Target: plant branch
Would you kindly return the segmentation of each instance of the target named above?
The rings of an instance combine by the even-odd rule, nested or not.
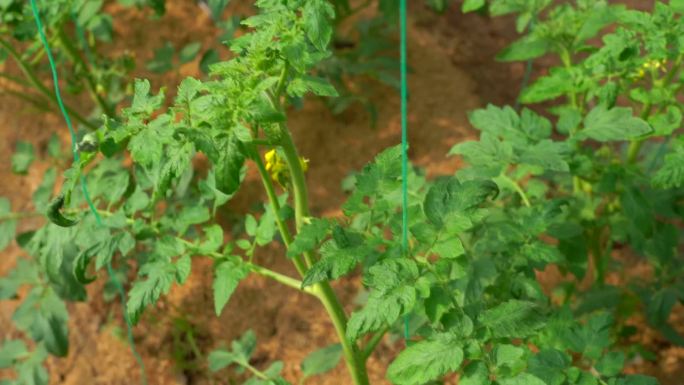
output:
[[[247,261],[241,262],[246,265],[250,270],[250,271],[268,278],[295,289],[314,295],[314,290],[309,288],[302,288],[302,282],[296,279],[261,266]],[[197,245],[181,237],[175,237],[178,241],[192,248],[198,247]],[[223,254],[216,252],[211,252],[204,255],[214,258],[219,258],[223,257]]]
[[[389,329],[389,326],[386,326],[382,329],[374,334],[362,350],[362,356],[364,361],[367,361],[383,338]]]
[[[50,108],[48,103],[43,99],[23,92],[13,90],[6,89],[0,90],[0,94],[4,94],[12,96],[23,100],[31,104],[38,109],[46,111],[53,112],[53,109]]]
[[[284,285],[315,296],[316,294],[312,288],[302,288],[302,282],[296,279],[261,266],[247,261],[242,261],[250,270],[250,271],[278,282]],[[197,248],[196,244],[181,237],[175,237],[176,240],[192,249]],[[223,257],[223,254],[216,252],[210,252],[203,255],[214,258],[219,258]],[[98,210],[99,214],[105,217],[108,217],[114,214],[108,211]],[[127,217],[127,223],[131,224],[135,221]]]
[[[8,42],[1,38],[0,39],[0,47],[4,48],[12,58],[26,77],[31,85],[33,87],[46,96],[51,103],[56,106],[57,105],[56,96],[44,85],[43,85],[29,66],[19,55],[13,47]],[[82,124],[93,130],[98,128],[70,107],[65,105],[66,111]]]
[[[91,73],[90,66],[83,59],[75,47],[71,43],[70,39],[66,34],[63,28],[59,26],[57,35],[59,43],[64,47],[67,54],[76,64],[81,66],[85,73],[85,78],[88,90],[92,98],[104,113],[112,118],[115,114],[115,113],[111,106],[98,94],[96,83]]]
[[[631,141],[628,149],[627,158],[627,164],[633,164],[637,160],[641,147],[645,139],[639,138]],[[642,111],[640,115],[641,119],[647,120],[650,115],[652,111],[653,106],[649,101],[643,107]]]
[[[513,188],[520,197],[522,201],[526,207],[531,207],[531,203],[530,203],[529,199],[524,191],[518,183],[504,173],[500,174],[500,178],[508,184],[512,188]]]
[[[292,241],[292,237],[289,230],[280,217],[281,208],[276,194],[274,186],[259,154],[254,147],[249,147],[248,150],[253,160],[256,164],[270,203],[275,215],[275,220],[284,243],[288,249]],[[303,277],[306,271],[306,267],[299,256],[294,256],[293,261],[299,274]]]

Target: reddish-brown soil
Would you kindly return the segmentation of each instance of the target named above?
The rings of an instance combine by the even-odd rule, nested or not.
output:
[[[134,331],[136,346],[144,360],[150,384],[232,384],[230,374],[209,375],[202,359],[193,355],[184,343],[185,363],[199,365],[199,369],[181,369],[172,352],[180,347],[174,340],[179,331],[173,321],[182,316],[193,325],[196,342],[203,355],[250,329],[255,331],[259,341],[254,364],[264,368],[269,362],[281,360],[285,363],[284,376],[295,383],[300,377],[299,363],[310,352],[335,341],[334,331],[321,306],[312,298],[252,276],[241,285],[220,317],[214,315],[211,294],[211,262],[201,258],[194,261],[192,276],[184,286],[173,288],[169,296],[153,310],[148,311]],[[422,2],[412,2],[409,21],[410,101],[409,115],[411,158],[432,176],[454,172],[458,165],[456,159],[446,157],[449,148],[457,142],[476,135],[467,124],[466,112],[487,103],[512,104],[519,91],[524,65],[495,63],[495,53],[516,37],[511,18],[491,20],[474,14],[462,15],[455,4],[445,15],[437,15],[426,9]],[[361,107],[354,107],[336,117],[318,100],[309,100],[301,110],[293,111],[289,123],[302,154],[310,160],[309,182],[313,212],[317,215],[337,215],[345,197],[340,182],[351,171],[359,169],[379,151],[400,141],[399,97],[396,90],[378,84],[365,90],[378,108],[377,128],[371,128],[367,115]],[[103,284],[95,283],[89,287],[90,302],[69,305],[71,354],[66,358],[49,360],[52,383],[69,385],[94,384],[139,384],[139,367],[128,349],[119,301],[105,302],[102,298]],[[140,66],[153,55],[151,48],[170,40],[178,47],[191,41],[201,41],[208,47],[217,34],[208,18],[189,0],[168,1],[168,14],[159,20],[150,22],[146,13],[113,7],[117,50],[129,49],[135,53]],[[50,133],[57,132],[67,141],[66,129],[58,115],[37,113],[21,102],[6,96],[0,96],[0,163],[7,165],[17,140],[30,140],[43,150]],[[630,371],[647,371],[661,378],[664,384],[678,385],[684,372],[684,349],[670,346],[640,323],[643,333],[639,340],[658,353],[658,362],[634,364]],[[29,192],[37,186],[46,164],[38,164],[27,177],[13,176],[5,166],[1,170],[0,196],[8,196],[16,210],[31,210]],[[384,371],[397,348],[385,341],[369,361],[369,371],[373,385],[385,384]],[[260,194],[254,178],[250,175],[243,189],[224,212],[225,216],[246,212]],[[154,87],[163,85],[172,90],[183,76],[198,75],[196,60],[163,77],[136,70],[137,77],[150,77]],[[259,262],[284,273],[295,274],[279,246],[271,246],[256,252]],[[4,301],[0,303],[0,335],[3,339],[21,336],[10,325],[10,318],[16,303]],[[306,384],[343,385],[350,383],[343,364],[327,375],[308,380]],[[334,284],[344,303],[352,304],[359,284],[355,279],[345,279]],[[8,272],[22,251],[13,246],[0,257],[0,273]],[[231,4],[229,12],[251,12],[245,4]],[[22,228],[36,227],[40,220],[22,223]]]

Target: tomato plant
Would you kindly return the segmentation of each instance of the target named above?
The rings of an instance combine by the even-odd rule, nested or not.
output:
[[[684,178],[684,144],[677,134],[683,118],[676,99],[681,89],[682,2],[656,3],[652,12],[633,11],[601,1],[580,1],[553,6],[543,1],[516,1],[523,37],[499,55],[500,60],[524,60],[555,53],[562,64],[536,79],[519,97],[526,104],[555,101],[552,108],[522,109],[491,106],[471,112],[469,121],[480,133],[479,139],[456,144],[450,152],[468,162],[458,173],[430,180],[415,166],[408,173],[409,248],[402,248],[402,202],[401,147],[388,148],[354,176],[354,186],[337,219],[312,216],[305,171],[312,166],[299,151],[287,123],[288,106],[308,94],[335,98],[337,89],[316,73],[317,65],[330,56],[329,44],[334,32],[335,8],[324,0],[258,0],[259,13],[242,21],[250,31],[231,41],[234,58],[211,65],[211,79],[185,78],[168,108],[163,90],[154,93],[148,80],[135,80],[133,102],[78,144],[81,159],[65,172],[59,196],[50,200],[57,173],[53,170],[33,196],[38,212],[46,212],[51,222],[36,230],[16,235],[17,242],[28,254],[0,284],[0,298],[14,298],[22,286],[30,289],[12,320],[34,342],[32,350],[20,339],[5,341],[0,349],[0,367],[13,366],[21,383],[46,383],[47,374],[41,363],[48,353],[62,357],[69,351],[65,301],[86,300],[85,286],[97,278],[97,271],[112,261],[122,276],[133,276],[125,309],[135,323],[175,285],[182,285],[191,274],[193,257],[212,259],[214,311],[220,315],[239,283],[252,273],[318,299],[334,326],[339,343],[316,350],[301,364],[304,378],[322,374],[344,360],[350,377],[344,383],[369,385],[366,362],[387,334],[402,335],[407,319],[410,338],[387,369],[387,379],[397,385],[441,384],[458,376],[459,385],[657,385],[653,377],[623,374],[623,367],[642,350],[627,343],[630,330],[624,321],[638,310],[670,341],[679,345],[682,338],[667,320],[674,306],[684,298],[680,237]],[[255,333],[247,331],[228,348],[218,348],[208,355],[209,370],[235,369],[250,376],[249,384],[287,384],[278,361],[263,369],[249,360],[256,346]],[[249,166],[255,168],[267,198],[262,211],[244,216],[244,233],[228,240],[215,212],[239,190]],[[358,272],[367,298],[348,315],[330,282]],[[281,242],[299,277],[293,277],[261,265],[255,251],[273,242]],[[644,259],[653,271],[652,277],[615,285],[608,278],[624,271],[627,252]],[[13,212],[6,200],[0,201],[3,247],[13,240],[17,221],[37,213]],[[549,295],[538,282],[536,274],[552,264],[572,278]],[[96,210],[89,210],[77,180],[84,172]],[[24,149],[12,161],[17,170],[24,170],[35,155]],[[193,167],[193,160],[201,155],[210,162],[206,173]],[[525,4],[539,6],[528,19]],[[590,276],[589,290],[577,283]]]

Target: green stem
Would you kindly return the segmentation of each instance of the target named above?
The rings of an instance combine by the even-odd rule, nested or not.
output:
[[[345,312],[329,282],[325,281],[313,285],[313,289],[329,315],[342,346],[346,364],[354,385],[368,385],[369,382],[364,359],[355,342],[348,339],[346,335],[347,319]],[[298,233],[304,225],[306,220],[310,215],[308,203],[308,194],[305,176],[297,149],[290,133],[285,124],[280,123],[280,144],[289,170],[292,187],[294,205],[296,229]],[[287,64],[281,72],[279,82],[275,88],[275,94],[267,96],[275,109],[282,111],[281,97],[287,77]],[[314,264],[314,256],[310,253],[304,253],[304,259],[308,268]]]
[[[259,378],[259,379],[267,381],[271,379],[264,373],[260,371],[248,363],[247,362],[243,362],[239,364],[249,371],[254,375]]]
[[[0,39],[0,46],[5,49],[19,67],[22,72],[34,88],[47,97],[50,102],[56,106],[58,105],[55,95],[44,85],[40,81],[28,65],[20,56],[8,42],[1,38]],[[65,105],[66,111],[82,124],[92,130],[98,129],[97,127],[71,108],[71,107]]]
[[[633,164],[637,160],[641,147],[645,139],[640,138],[636,139],[630,141],[630,144],[628,149],[627,158],[627,164]],[[641,119],[646,120],[650,116],[652,109],[653,105],[647,102],[644,106],[640,115]]]
[[[252,272],[271,279],[284,285],[315,296],[315,290],[312,288],[303,288],[301,281],[296,279],[261,266],[247,261],[242,261],[250,270]],[[175,237],[176,240],[191,248],[197,248],[196,244],[181,237]],[[216,252],[211,252],[204,255],[214,258],[219,258],[223,257],[223,254]],[[108,211],[98,210],[98,213],[104,217],[110,217],[114,214]],[[134,219],[127,218],[126,222],[129,224],[134,224]]]
[[[57,35],[59,42],[73,62],[82,67],[85,73],[85,78],[88,90],[92,98],[100,108],[102,112],[111,117],[115,116],[115,113],[111,106],[101,97],[97,91],[97,87],[89,66],[83,59],[76,48],[71,44],[70,37],[67,36],[63,28],[59,26]]]
[[[247,263],[245,262],[252,272],[258,274],[276,281],[284,285],[304,292],[308,294],[314,294],[314,290],[309,288],[302,288],[302,282],[298,280],[285,275],[266,268],[262,266],[251,263]]]
[[[204,357],[199,348],[194,337],[194,333],[190,330],[189,329],[186,333],[187,339],[191,349],[197,360],[204,361]]]
[[[363,349],[362,354],[364,361],[367,361],[369,357],[370,357],[377,346],[382,340],[385,335],[389,329],[387,326],[382,329],[373,335],[366,345]]]
[[[564,48],[560,53],[560,57],[564,66],[568,70],[572,68],[572,60],[570,52],[568,49]],[[572,106],[576,108],[578,107],[577,98],[576,92],[572,88],[568,93],[569,98]]]
[[[328,313],[332,321],[342,347],[346,365],[351,376],[354,385],[369,385],[369,381],[365,363],[365,359],[355,343],[349,340],[346,335],[347,318],[341,305],[336,295],[327,281],[314,285],[314,289],[318,295],[319,300],[320,300]]]
[[[45,100],[35,96],[18,91],[5,89],[6,90],[0,90],[0,94],[4,94],[12,96],[23,100],[31,104],[35,107],[41,110],[52,112],[53,111]]]
[[[512,187],[520,197],[526,207],[531,207],[531,203],[530,203],[529,199],[524,191],[518,183],[503,173],[499,176]]]
[[[343,349],[347,366],[355,385],[368,385],[369,381],[365,366],[365,362],[356,344],[348,339],[346,335],[347,318],[341,305],[329,282],[322,282],[314,285],[314,289],[323,305],[330,316]],[[282,124],[282,148],[290,173],[295,206],[295,221],[298,232],[304,224],[305,218],[309,217],[308,194],[305,179],[299,156],[291,136],[286,127]],[[305,253],[305,260],[309,265],[313,265],[313,256],[309,253]]]
[[[281,208],[275,190],[275,188],[262,160],[255,148],[251,147],[248,150],[250,153],[253,160],[256,164],[263,185],[265,189],[271,206],[275,215],[275,220],[284,243],[288,249],[293,240],[289,230],[280,217]],[[299,274],[303,277],[307,269],[300,256],[293,256],[293,262]]]
[[[0,72],[0,78],[3,78],[11,82],[24,87],[29,87],[32,85],[19,78],[9,74],[8,73]]]

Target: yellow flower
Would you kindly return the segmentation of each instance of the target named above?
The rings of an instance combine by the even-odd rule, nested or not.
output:
[[[289,183],[290,176],[288,167],[284,159],[274,149],[264,153],[264,158],[266,162],[265,167],[274,181],[284,187]],[[307,172],[309,160],[304,158],[300,157],[300,163],[303,171]]]

